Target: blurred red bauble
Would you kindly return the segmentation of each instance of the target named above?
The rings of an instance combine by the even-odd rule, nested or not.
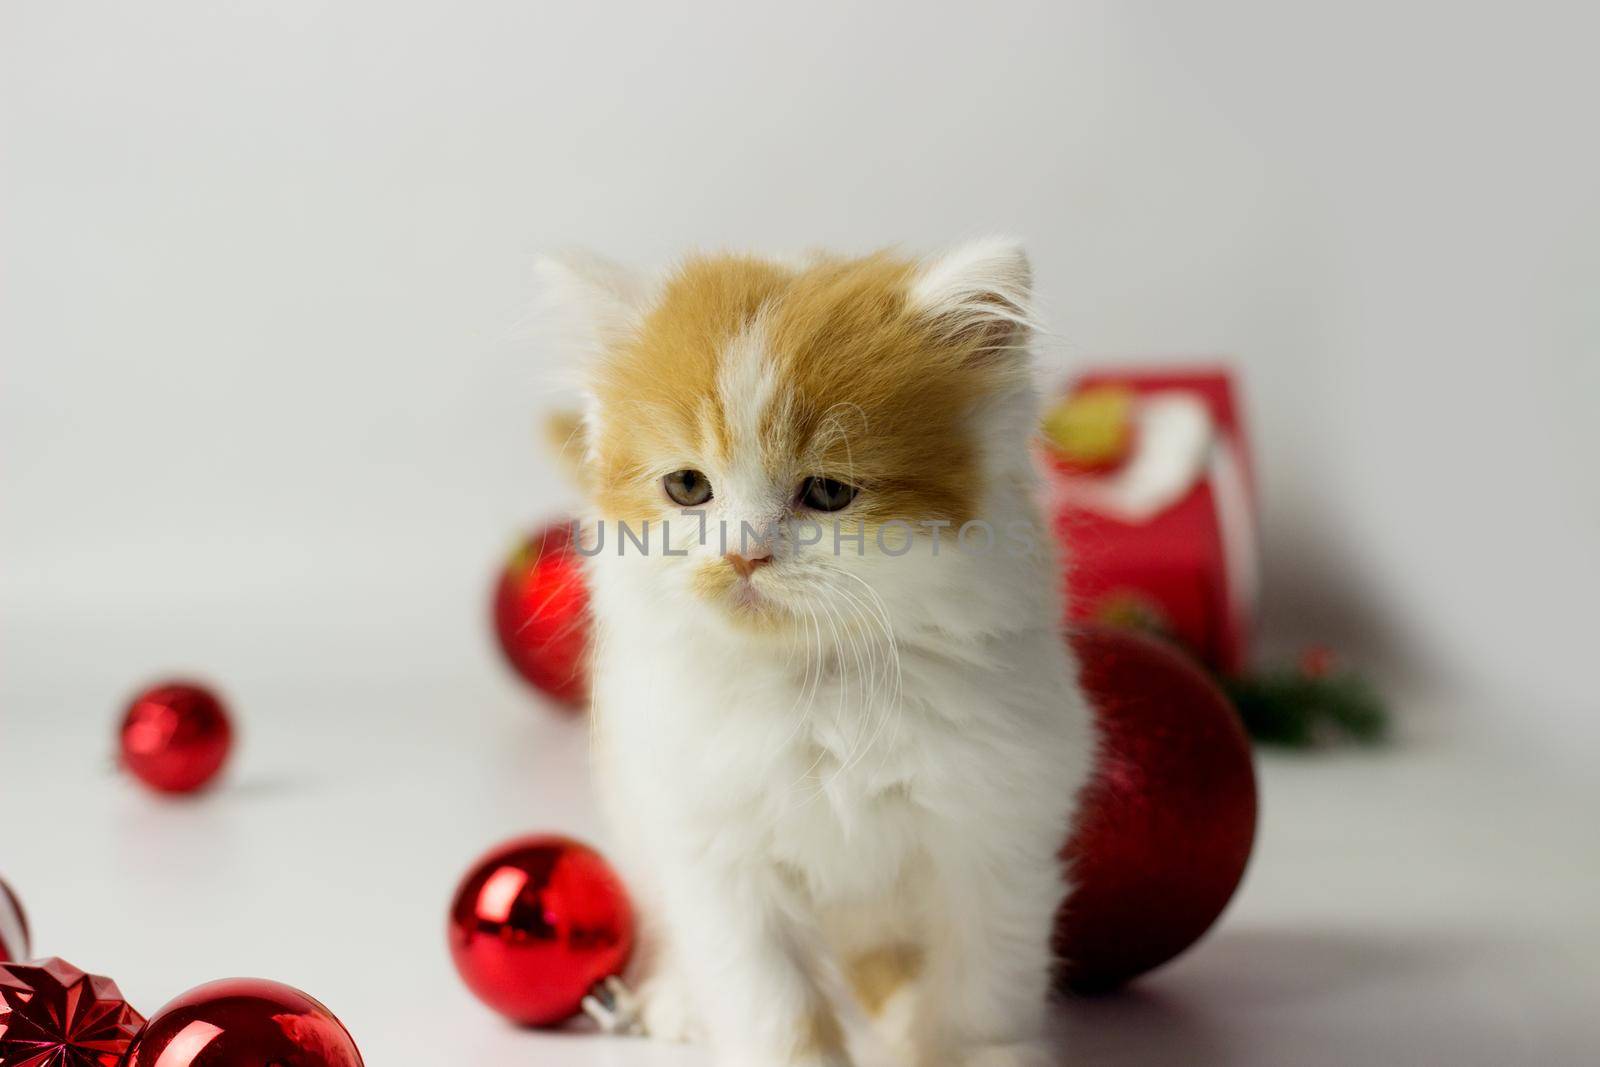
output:
[[[144,1019],[128,1005],[111,979],[86,973],[59,958],[52,957],[25,963],[0,963],[0,1064],[9,1067],[117,1067]]]
[[[166,793],[188,793],[201,789],[215,777],[229,756],[233,730],[223,704],[212,692],[196,684],[173,682],[154,686],[135,697],[126,711],[120,730],[120,764],[150,788]]]
[[[352,1038],[337,1018],[315,999],[287,985],[261,979],[235,978],[206,983],[178,996],[155,1013],[134,1041],[123,1067],[362,1067],[363,1061]]]
[[[31,957],[29,930],[25,914],[19,900],[4,880],[0,878],[0,962],[11,960],[25,960]]]
[[[1081,994],[1108,990],[1173,958],[1201,936],[1224,909],[1243,875],[1255,837],[1257,798],[1251,750],[1235,710],[1202,669],[1185,654],[1153,639],[1125,631],[1085,630],[1070,637],[1081,668],[1081,681],[1094,709],[1099,745],[1096,771],[1085,790],[1075,829],[1062,854],[1076,888],[1057,918],[1054,946],[1062,962],[1062,985]]]
[[[573,529],[571,522],[551,525],[528,539],[510,559],[496,582],[493,604],[494,625],[501,646],[509,662],[522,677],[547,694],[572,708],[580,706],[587,693],[587,652],[590,627],[589,606],[581,560],[572,545]]]
[[[449,914],[447,936],[455,966],[470,989],[492,1009],[523,1025],[542,1026],[559,1024],[577,1013],[585,995],[601,980],[620,973],[632,950],[634,931],[632,910],[621,880],[599,854],[577,842],[557,836],[530,836],[505,843],[478,860],[457,889]]]

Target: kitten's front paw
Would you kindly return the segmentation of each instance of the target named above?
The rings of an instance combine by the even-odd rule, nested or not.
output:
[[[1049,1045],[1039,1042],[1021,1042],[980,1046],[970,1049],[959,1062],[961,1067],[1059,1067],[1065,1061]]]
[[[658,975],[647,980],[640,989],[638,996],[642,1004],[640,1016],[646,1034],[654,1039],[679,1043],[695,1043],[704,1039],[684,983],[669,975]]]

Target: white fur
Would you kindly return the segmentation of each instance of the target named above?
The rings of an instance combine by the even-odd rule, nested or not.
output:
[[[909,303],[937,318],[957,324],[976,318],[1003,319],[1027,330],[1035,326],[1031,294],[1032,276],[1028,259],[1019,243],[1009,238],[992,237],[973,241],[925,261],[909,292]]]
[[[1060,628],[1059,566],[1036,508],[1028,439],[1035,415],[1032,389],[1022,385],[976,412],[985,467],[978,513],[1000,533],[994,553],[961,554],[947,529],[936,554],[931,539],[919,536],[907,556],[888,557],[869,539],[864,557],[847,540],[837,557],[830,539],[757,571],[756,588],[798,608],[804,623],[783,634],[756,633],[689,589],[690,575],[720,550],[694,541],[691,523],[672,523],[671,540],[687,557],[665,555],[659,529],[652,529],[650,554],[616,554],[614,534],[590,564],[598,636],[593,669],[598,772],[626,874],[645,914],[649,940],[646,1020],[650,1031],[672,1039],[708,1035],[726,1067],[844,1067],[847,1053],[806,1053],[799,1039],[836,998],[839,964],[874,947],[909,942],[926,953],[911,1022],[918,1064],[958,1067],[1008,1067],[1049,1062],[1044,1036],[1052,918],[1066,890],[1058,857],[1091,756],[1086,708]],[[914,293],[929,315],[1026,307],[1026,261],[987,245],[928,263]],[[706,512],[710,523],[764,522],[791,497],[796,471],[774,470],[770,461],[706,471],[717,491]],[[724,398],[743,405],[734,425],[755,426],[755,409],[781,394],[754,329],[725,354]],[[1007,530],[1028,535],[1037,552],[1008,552]]]
[[[591,252],[571,250],[559,255],[541,258],[535,265],[535,276],[540,295],[535,317],[549,330],[552,346],[573,358],[555,376],[580,389],[586,388],[586,375],[609,347],[626,338],[654,295],[644,279],[620,264]],[[583,410],[584,440],[592,446],[602,436],[601,414],[592,402]]]
[[[729,345],[720,366],[718,385],[722,406],[732,419],[732,431],[744,451],[759,452],[760,423],[774,400],[777,388],[776,370],[766,355],[766,322],[759,315]]]

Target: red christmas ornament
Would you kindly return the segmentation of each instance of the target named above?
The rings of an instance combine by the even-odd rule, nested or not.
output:
[[[362,1058],[347,1030],[325,1006],[305,993],[284,984],[260,979],[238,978],[210,982],[182,994],[156,1012],[134,1042],[122,1067],[362,1067]]]
[[[29,930],[21,903],[4,880],[0,878],[0,962],[11,960],[28,960],[31,956]]]
[[[60,959],[52,957],[27,963],[0,963],[0,1063],[9,1067],[117,1067],[144,1019],[126,1003],[113,980],[86,973]]]
[[[494,623],[499,642],[509,662],[520,675],[551,697],[576,709],[587,695],[587,653],[590,625],[588,599],[580,557],[572,547],[572,524],[553,524],[528,539],[509,560],[496,583],[493,604]]]
[[[146,785],[161,792],[188,793],[200,789],[212,780],[228,757],[233,733],[224,705],[213,693],[198,685],[175,682],[158,685],[139,694],[129,705],[120,729],[121,764]]]
[[[1070,639],[1081,666],[1081,682],[1093,706],[1100,743],[1098,767],[1086,790],[1074,832],[1062,853],[1076,888],[1057,918],[1054,946],[1062,962],[1062,985],[1081,994],[1108,990],[1171,959],[1199,938],[1221,913],[1241,879],[1253,845],[1257,805],[1252,753],[1236,712],[1202,669],[1177,649],[1128,631],[1086,630]]]
[[[470,989],[487,1005],[518,1023],[535,1026],[556,1025],[576,1014],[586,994],[605,979],[620,973],[632,949],[634,932],[632,911],[622,882],[601,856],[580,843],[557,836],[531,836],[504,843],[480,859],[461,882],[449,911],[447,935],[455,966]]]

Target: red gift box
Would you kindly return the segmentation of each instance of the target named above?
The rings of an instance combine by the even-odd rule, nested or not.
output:
[[[1215,365],[1152,369],[1098,369],[1077,379],[1060,403],[1091,408],[1103,422],[1108,411],[1126,411],[1127,427],[1096,427],[1090,437],[1121,451],[1114,457],[1072,455],[1084,435],[1063,444],[1062,435],[1040,437],[1047,460],[1049,501],[1054,528],[1066,551],[1069,622],[1095,621],[1157,629],[1180,641],[1216,670],[1236,674],[1246,667],[1256,606],[1257,562],[1255,489],[1248,446],[1231,373]],[[1060,427],[1069,408],[1058,407],[1046,425]],[[1120,392],[1126,402],[1105,403]]]

